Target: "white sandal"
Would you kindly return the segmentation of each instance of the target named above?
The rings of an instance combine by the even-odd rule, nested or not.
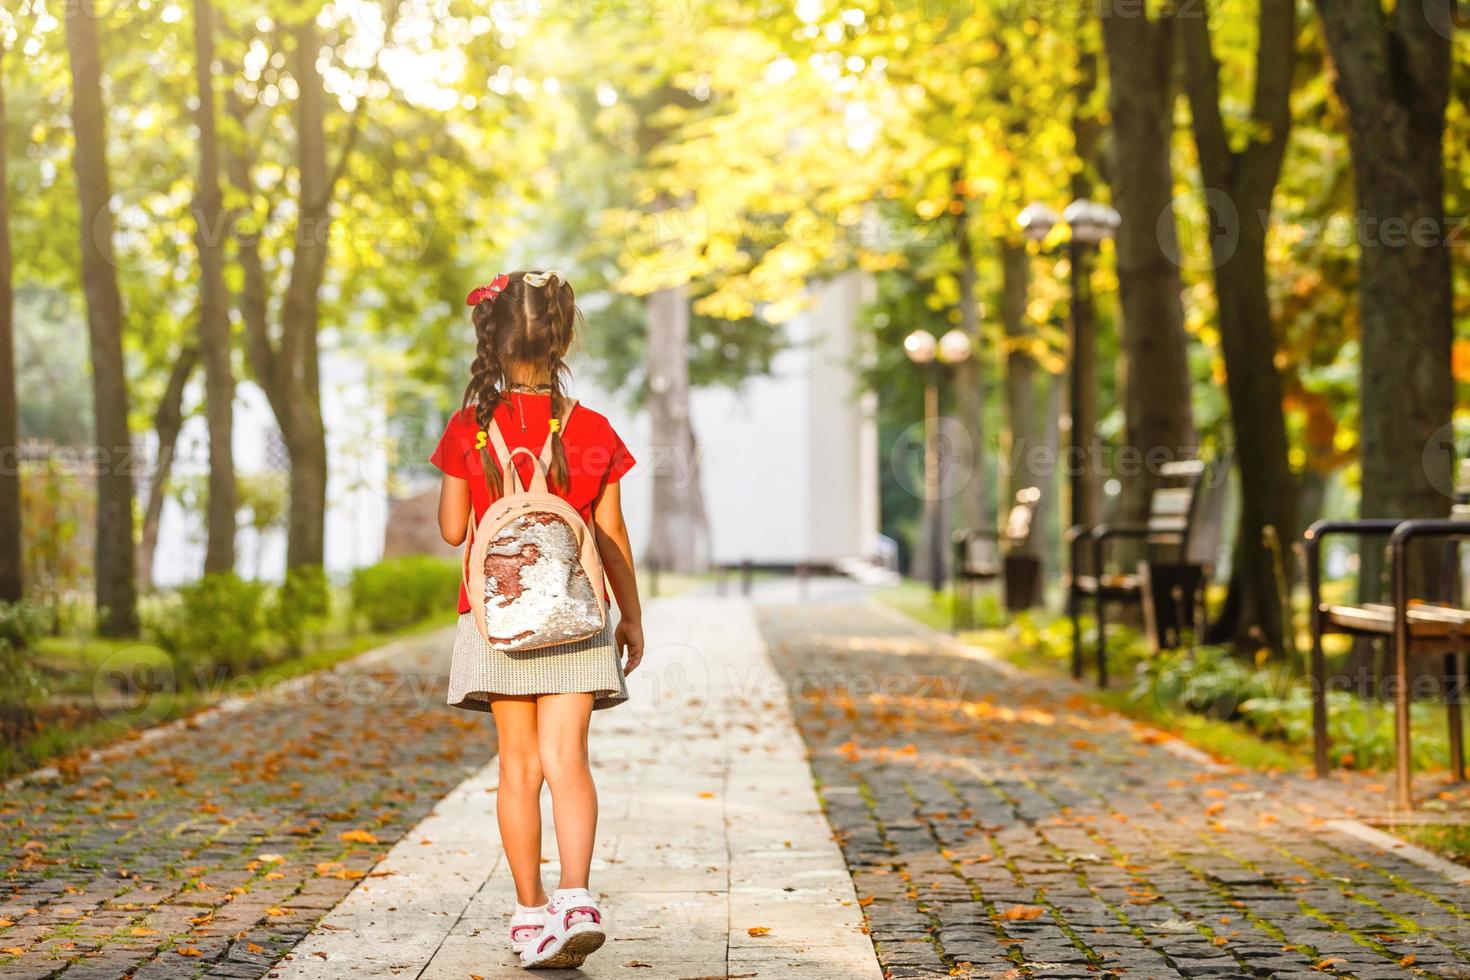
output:
[[[545,926],[538,939],[521,954],[521,965],[528,969],[574,969],[580,967],[588,956],[602,946],[606,940],[601,913],[592,894],[586,889],[558,889],[545,910]]]
[[[511,918],[509,931],[512,951],[518,956],[538,940],[544,930],[546,922],[546,908],[542,906],[527,907],[516,903],[515,911]]]

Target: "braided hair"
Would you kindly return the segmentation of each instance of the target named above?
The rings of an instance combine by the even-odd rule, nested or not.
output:
[[[508,364],[527,363],[546,366],[550,377],[552,418],[561,418],[566,405],[565,384],[569,369],[564,359],[582,319],[572,287],[559,273],[520,271],[507,274],[501,288],[492,291],[485,286],[470,295],[474,301],[472,317],[476,336],[476,350],[462,404],[462,410],[474,409],[476,423],[480,430],[487,430],[510,382]],[[564,489],[568,484],[568,465],[559,427],[553,425],[551,466],[548,474],[551,485]],[[503,476],[498,467],[489,467],[487,474],[497,495],[503,493]]]

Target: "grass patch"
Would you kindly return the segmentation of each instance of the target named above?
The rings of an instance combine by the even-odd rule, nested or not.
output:
[[[1213,757],[1259,771],[1303,771],[1311,765],[1309,706],[1299,680],[1278,666],[1254,665],[1213,646],[1153,657],[1139,631],[1113,623],[1108,632],[1110,688],[1098,691],[1094,682],[1095,647],[1090,637],[1084,645],[1084,696],[1118,713],[1170,733]],[[1026,612],[1007,619],[995,594],[982,594],[974,605],[980,628],[959,633],[960,641],[983,647],[1029,673],[1071,674],[1072,630],[1067,617],[1039,611]],[[1391,722],[1379,704],[1367,704],[1338,691],[1332,706],[1334,746],[1343,765],[1380,766],[1392,755]],[[875,598],[931,628],[948,632],[952,622],[952,600],[947,593],[934,594],[925,583],[911,581],[873,592]],[[1415,761],[1422,769],[1444,764],[1432,733],[1419,726]],[[1416,722],[1425,720],[1431,705],[1416,705]],[[1084,634],[1091,633],[1090,617],[1083,617]]]
[[[700,587],[714,582],[714,573],[686,574],[664,571],[656,573],[646,567],[637,569],[637,579],[641,595],[645,599],[660,598],[673,598],[685,595]]]
[[[898,584],[877,589],[872,593],[875,598],[933,629],[950,632],[954,624],[955,600],[952,593],[947,590],[935,593],[928,583],[912,580],[905,580]],[[1004,615],[996,588],[979,592],[974,603],[974,622],[983,628],[994,628],[1004,625]]]
[[[1470,824],[1417,824],[1397,823],[1381,828],[1397,837],[1456,863],[1470,867]]]
[[[57,672],[48,682],[54,696],[40,706],[43,728],[30,738],[14,745],[0,745],[0,781],[59,760],[126,739],[149,727],[186,717],[232,696],[328,668],[390,641],[422,634],[451,625],[457,616],[449,609],[399,630],[351,632],[343,626],[324,634],[311,652],[277,661],[218,685],[183,685],[131,700],[120,697],[103,705],[101,694],[112,694],[116,687],[100,676],[103,671],[127,677],[170,676],[173,662],[161,648],[144,642],[54,636],[38,642],[39,657],[48,672]]]
[[[1121,715],[1169,733],[1215,758],[1258,771],[1302,771],[1311,764],[1310,751],[1305,747],[1260,736],[1243,725],[1190,712],[1155,696],[1140,696],[1134,689],[1131,667],[1127,675],[1113,677],[1110,688],[1099,690],[1092,678],[1093,660],[1091,648],[1085,649],[1083,695]],[[1046,644],[1021,642],[1014,631],[993,628],[960,635],[963,641],[985,647],[1013,665],[1033,673],[1070,673],[1070,661],[1059,659]]]

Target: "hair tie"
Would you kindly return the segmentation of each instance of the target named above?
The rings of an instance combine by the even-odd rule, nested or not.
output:
[[[522,281],[527,285],[538,288],[543,287],[550,282],[557,281],[566,282],[566,276],[559,270],[554,269],[538,273],[527,273],[523,275]]]
[[[549,423],[549,431],[552,433],[557,433],[560,428],[560,418],[552,418]]]
[[[508,283],[509,278],[507,274],[502,273],[497,275],[487,284],[477,287],[468,294],[466,301],[466,305],[473,307],[486,300],[493,302],[498,296]]]

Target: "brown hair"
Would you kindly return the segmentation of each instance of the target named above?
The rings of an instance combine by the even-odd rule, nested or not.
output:
[[[560,274],[522,271],[508,273],[507,281],[500,293],[483,299],[472,309],[477,347],[461,409],[473,406],[478,427],[486,431],[509,383],[508,365],[515,362],[544,365],[550,373],[552,418],[560,418],[566,406],[564,387],[569,370],[564,359],[582,317],[572,287]],[[549,480],[555,487],[567,487],[568,465],[560,431],[553,431]],[[497,495],[503,493],[503,477],[498,467],[489,466],[486,471]],[[529,275],[534,282],[544,280],[544,285],[536,286],[525,281]]]

